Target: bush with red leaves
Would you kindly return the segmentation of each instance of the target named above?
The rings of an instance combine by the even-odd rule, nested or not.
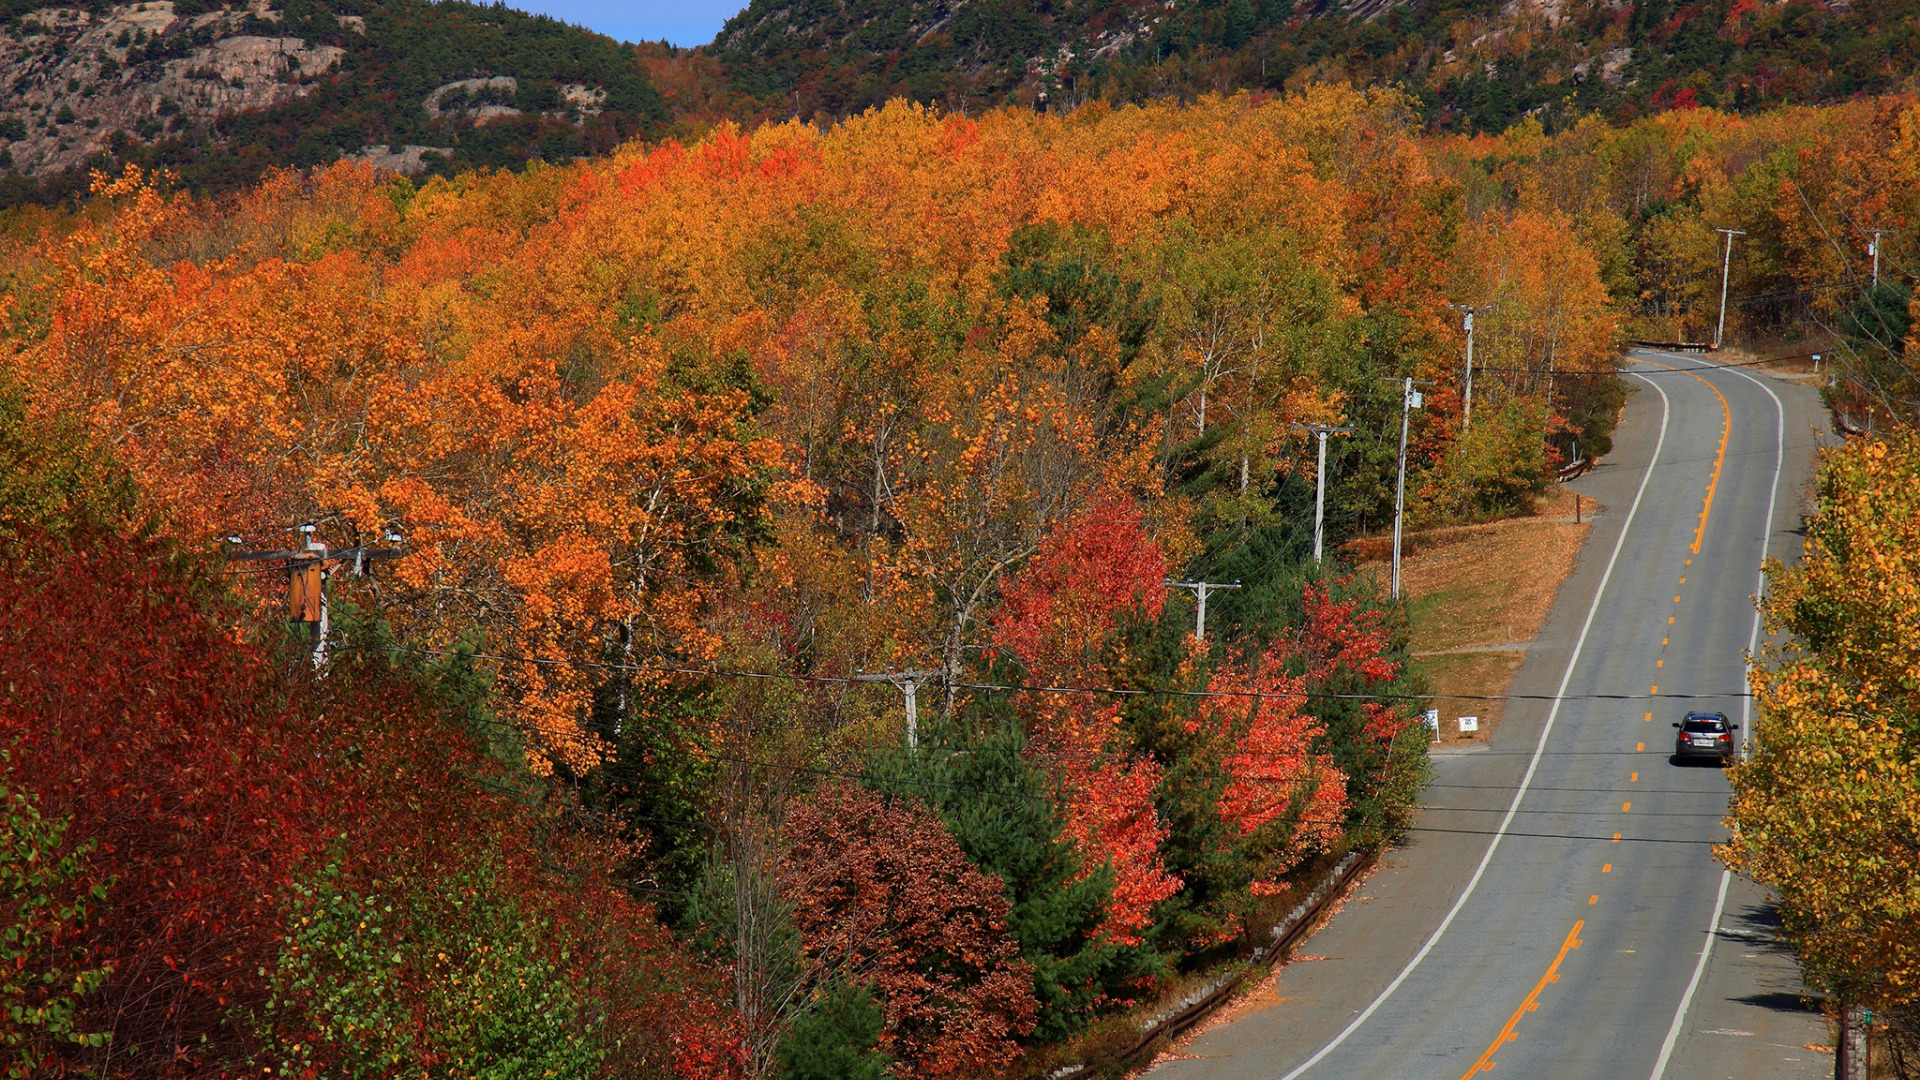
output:
[[[546,929],[537,939],[581,998],[580,1030],[598,1042],[603,1073],[725,1077],[738,1067],[731,1025],[698,973],[682,962],[647,907],[610,884],[592,838],[509,793],[523,781],[485,756],[420,676],[393,669],[375,650],[343,652],[318,680],[305,662],[241,640],[249,621],[206,575],[158,544],[83,533],[64,542],[34,541],[0,569],[0,744],[14,745],[10,782],[35,793],[47,818],[70,821],[70,837],[94,844],[83,865],[88,880],[112,884],[81,939],[86,965],[112,969],[105,985],[81,1002],[79,1029],[111,1033],[104,1047],[67,1046],[58,1068],[119,1077],[235,1076],[272,1045],[299,1042],[303,1021],[298,1000],[267,1005],[299,886],[330,866],[341,881],[370,894],[397,880],[430,881],[484,858],[517,909]],[[327,1074],[324,1052],[312,1067]]]
[[[894,1075],[907,1080],[981,1071],[1006,1063],[1018,1053],[1016,1039],[1033,1031],[1037,1006],[1032,989],[1032,973],[1005,929],[1009,906],[999,879],[974,869],[939,819],[911,799],[889,799],[853,785],[828,785],[791,810],[782,874],[809,964],[817,973],[869,984],[880,999],[886,1028],[880,1047],[895,1058]]]

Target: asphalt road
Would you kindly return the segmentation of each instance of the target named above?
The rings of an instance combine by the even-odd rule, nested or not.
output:
[[[1395,852],[1276,980],[1274,996],[1203,1034],[1148,1074],[1155,1080],[1302,1080],[1306,1078],[1463,1079],[1477,1074],[1567,1080],[1831,1076],[1823,1022],[1803,1006],[1792,960],[1779,946],[1766,896],[1715,864],[1708,846],[1723,837],[1728,784],[1718,767],[1672,763],[1673,723],[1691,707],[1723,711],[1753,731],[1744,696],[1744,653],[1758,633],[1752,601],[1763,556],[1792,557],[1814,448],[1827,428],[1813,389],[1675,354],[1642,352],[1612,458],[1575,486],[1606,506],[1511,691],[1545,699],[1511,702],[1492,746],[1436,758],[1436,774],[1412,842]]]

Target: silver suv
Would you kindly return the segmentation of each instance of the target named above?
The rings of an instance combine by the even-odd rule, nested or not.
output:
[[[1681,763],[1697,759],[1712,759],[1724,766],[1733,763],[1736,746],[1734,732],[1738,730],[1738,725],[1730,723],[1725,714],[1716,712],[1689,712],[1682,721],[1672,724],[1677,730],[1674,761]]]

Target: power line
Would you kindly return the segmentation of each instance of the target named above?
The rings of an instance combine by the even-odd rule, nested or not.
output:
[[[1287,692],[1240,690],[1181,690],[1177,689],[1005,684],[974,682],[952,682],[951,688],[993,692],[1098,695],[1118,697],[1166,696],[1192,698],[1282,699],[1296,697],[1320,700],[1378,701],[1382,700],[1425,701],[1433,699],[1483,701],[1607,700],[1612,701],[1674,700],[1736,700],[1753,696],[1747,693],[1577,694],[1419,694],[1385,691],[1373,693],[1340,693],[1306,690]],[[850,686],[863,681],[857,677],[662,665],[620,664],[564,658],[542,658],[508,654],[429,649],[395,644],[377,647],[402,652],[444,657],[457,657],[548,666],[571,666],[621,673],[655,674],[787,681]]]
[[[1552,374],[1558,376],[1592,376],[1632,374],[1645,376],[1761,366],[1786,360],[1803,358],[1804,353],[1787,356],[1755,359],[1750,361],[1705,363],[1693,368],[1674,368],[1647,372],[1624,368],[1590,369],[1505,367],[1476,365],[1478,371],[1508,374]]]
[[[975,784],[965,784],[774,761],[713,751],[693,743],[677,749],[708,760],[797,773],[817,777],[856,781],[881,788],[941,790],[1025,802],[1058,803],[1053,794],[1006,790]],[[1712,845],[1713,839],[1678,839],[1508,830],[1504,835],[1525,838],[1661,844]],[[1273,778],[1212,771],[1189,774],[1195,778],[1237,780],[1280,786],[1325,783],[1326,777]],[[1407,832],[1460,835],[1492,835],[1491,830],[1416,824],[1405,827]],[[1616,812],[1604,809],[1562,809],[1540,808],[1520,811],[1527,814],[1570,815],[1608,817]],[[1304,816],[1290,819],[1293,825],[1343,828],[1353,824],[1352,819]],[[1446,813],[1504,812],[1497,808],[1423,805],[1417,810]],[[649,818],[656,823],[683,825],[709,831],[720,828],[717,823],[675,818]],[[1510,785],[1433,785],[1456,790],[1508,791]],[[1654,817],[1695,818],[1720,817],[1713,813],[1655,813]],[[1381,794],[1380,781],[1376,776],[1371,798]],[[509,726],[505,721],[483,720],[487,724]],[[1597,790],[1601,789],[1551,789],[1540,790]],[[1360,779],[1343,775],[1344,780]]]

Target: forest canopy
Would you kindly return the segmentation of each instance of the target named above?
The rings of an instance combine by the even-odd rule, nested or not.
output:
[[[33,884],[62,918],[30,928],[26,964],[34,1058],[164,1077],[230,1067],[358,1076],[454,1056],[539,1063],[528,1075],[943,1076],[1052,1049],[1187,972],[1241,953],[1314,870],[1404,834],[1426,764],[1404,611],[1338,552],[1345,541],[1389,526],[1402,415],[1408,416],[1407,513],[1420,526],[1527,513],[1560,465],[1604,450],[1626,390],[1613,372],[1624,333],[1698,335],[1721,214],[1751,223],[1734,288],[1736,330],[1761,334],[1798,309],[1858,327],[1848,402],[1903,393],[1905,340],[1842,290],[1858,260],[1813,238],[1855,192],[1905,222],[1913,104],[1894,100],[1742,120],[1708,112],[1476,139],[1427,137],[1400,94],[1321,88],[1286,97],[961,116],[896,102],[825,128],[795,122],[622,148],[607,158],[409,181],[351,165],[275,173],[254,190],[203,200],[139,169],[101,178],[83,213],[26,219],[9,245],[0,372],[0,529],[24,552],[0,581],[22,618],[0,631],[0,669],[113,713],[134,692],[165,702],[153,743],[93,738],[93,712],[9,688],[4,798],[22,806],[12,848],[63,868]],[[398,555],[333,574],[325,651],[286,631],[286,573],[220,556],[309,542]],[[156,919],[216,957],[125,1035],[107,1018],[169,963],[139,944]],[[84,655],[36,652],[83,616],[130,604],[157,615],[120,624],[98,655],[128,686],[87,682]],[[1327,561],[1313,560],[1314,423],[1352,427],[1329,454]],[[105,776],[154,813],[104,821],[77,794]],[[1812,171],[1796,153],[1847,138],[1900,153]],[[500,992],[497,1027],[462,1028],[454,978]],[[174,852],[202,876],[184,900],[138,851]],[[1469,425],[1458,304],[1481,309]],[[230,827],[253,843],[244,859],[197,838]],[[1202,634],[1187,582],[1218,582]],[[232,824],[205,811],[206,792],[231,792]],[[179,761],[208,778],[198,789],[160,767]],[[189,677],[137,675],[155,654]],[[154,1046],[200,1046],[184,1066]]]

